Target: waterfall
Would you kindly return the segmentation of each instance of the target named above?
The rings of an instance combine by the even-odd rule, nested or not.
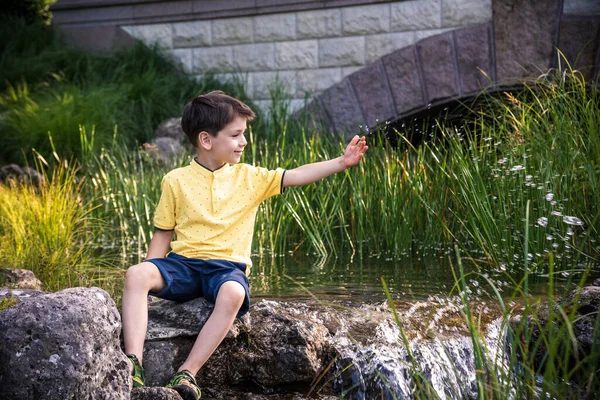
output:
[[[400,328],[393,320],[379,321],[367,339],[356,340],[349,331],[339,330],[331,342],[339,355],[335,363],[335,389],[346,399],[412,399],[415,389],[414,370],[419,373],[429,385],[431,392],[427,397],[436,397],[440,399],[462,399],[477,398],[476,376],[472,341],[471,337],[463,333],[443,334],[444,318],[429,332],[427,338],[418,335],[408,341],[414,365],[402,340]],[[488,360],[503,360],[505,357],[496,357],[501,349],[504,337],[499,318],[487,325],[482,345]],[[499,365],[494,368],[504,367]]]

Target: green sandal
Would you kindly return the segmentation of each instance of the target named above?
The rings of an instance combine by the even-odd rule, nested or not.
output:
[[[133,373],[132,375],[133,387],[141,387],[145,386],[145,374],[144,369],[136,355],[132,354],[127,355],[127,356],[133,365]]]
[[[201,396],[201,391],[197,384],[196,380],[190,371],[186,370],[181,371],[177,372],[166,386],[167,388],[171,388],[178,392],[181,397],[185,400],[198,400]]]

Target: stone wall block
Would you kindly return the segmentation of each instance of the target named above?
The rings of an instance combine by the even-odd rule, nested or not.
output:
[[[577,15],[581,16],[600,15],[600,3],[596,0],[564,0],[564,4],[563,9],[565,15]]]
[[[341,10],[337,9],[328,9],[326,10],[317,10],[297,13],[297,38],[300,39],[319,38],[340,36],[342,23],[341,16]]]
[[[352,74],[358,71],[363,67],[361,66],[352,66],[350,67],[342,67],[341,69],[342,73],[341,74],[341,78],[343,78]]]
[[[306,93],[322,92],[342,79],[341,70],[340,68],[321,68],[319,69],[310,69],[298,71],[297,78],[297,93],[302,96]]]
[[[181,48],[179,49],[175,49],[169,50],[169,52],[175,61],[183,66],[185,72],[190,73],[193,71],[193,58],[192,54],[193,52],[191,48]]]
[[[343,23],[342,30],[343,34],[347,36],[352,35],[360,35],[387,32],[390,30],[390,19],[389,15],[390,9],[390,4],[379,4],[375,5],[371,5],[352,7],[346,7],[342,8],[342,19]]]
[[[133,18],[150,18],[154,17],[163,18],[166,16],[173,16],[192,13],[192,4],[190,0],[172,0],[167,2],[140,2],[137,4],[133,3]],[[127,3],[123,2],[116,2],[116,4],[120,4]]]
[[[535,77],[554,65],[557,32],[562,8],[562,0],[550,0],[542,2],[515,0],[498,0],[493,2],[495,48],[498,83],[512,82],[516,79]]]
[[[425,101],[421,84],[420,68],[416,52],[416,46],[412,46],[396,51],[387,56],[383,57],[382,61],[388,77],[391,92],[397,112],[400,116],[414,109],[425,105]]]
[[[363,65],[365,60],[365,37],[354,37],[327,39],[323,39],[319,41],[319,67],[333,67],[342,66]]]
[[[216,80],[220,82],[236,84],[241,84],[246,90],[248,94],[250,91],[253,86],[252,77],[252,73],[242,72],[235,72],[233,73],[217,73],[213,75]]]
[[[563,70],[568,68],[567,61],[571,68],[576,69],[581,72],[587,81],[591,81],[600,70],[599,60],[597,56],[600,52],[600,16],[593,17],[577,16],[562,16],[561,21],[558,48],[563,54],[565,59],[561,58],[561,67]]]
[[[336,132],[347,140],[360,131],[360,127],[365,124],[361,109],[356,98],[349,78],[347,77],[321,94],[319,99],[330,119]]]
[[[385,72],[382,62],[372,64],[349,76],[349,78],[353,85],[358,101],[362,108],[368,128],[373,128],[377,125],[389,120],[395,120],[397,115],[389,89]]]
[[[267,72],[252,72],[250,73],[252,84],[252,91],[253,99],[263,100],[267,100],[271,99],[270,91],[276,84],[280,85],[284,92],[292,97],[294,97],[296,93],[296,71],[269,71]]]
[[[427,29],[442,28],[441,19],[442,7],[441,0],[415,0],[411,1],[404,1],[391,4],[391,31],[404,31],[420,29]]]
[[[172,24],[154,24],[152,25],[143,25],[122,27],[125,31],[135,38],[149,45],[157,44],[161,48],[173,48]]]
[[[254,17],[254,38],[256,42],[260,42],[286,40],[291,40],[296,38],[296,19],[295,14],[287,13],[285,14],[278,14],[266,15]]]
[[[233,56],[233,51],[231,46],[220,46],[218,47],[210,47],[196,48],[192,49],[192,69],[194,73],[200,74],[210,72],[230,72],[234,71]]]
[[[492,0],[443,0],[442,27],[449,27],[466,26],[491,22],[492,18]]]
[[[445,33],[453,30],[453,28],[441,28],[441,29],[419,30],[414,32],[415,34],[415,42],[419,42],[419,41],[427,38]]]
[[[447,33],[423,40],[416,45],[423,75],[423,79],[426,96],[426,100],[430,103],[433,101],[460,95],[460,88],[458,84],[458,72],[455,66],[455,58],[453,46],[453,36],[451,31]]]
[[[211,21],[191,21],[187,22],[177,23],[173,24],[173,47],[177,48],[180,47],[198,47],[209,46],[212,44]]]
[[[396,50],[406,47],[415,43],[415,36],[413,32],[400,32],[396,33],[389,33],[367,36],[365,46],[366,50],[365,61],[368,63],[372,62],[379,58]]]
[[[242,71],[267,71],[275,69],[275,43],[259,43],[257,44],[253,44],[233,46],[233,57],[236,68]]]
[[[454,31],[455,44],[456,48],[456,55],[460,81],[463,94],[479,92],[482,89],[494,83],[495,79],[495,75],[492,50],[492,27],[490,23],[476,27],[463,29]]]
[[[248,43],[252,42],[254,33],[253,30],[253,17],[243,17],[239,18],[217,19],[212,21],[212,33],[213,45],[237,44]]]
[[[280,42],[275,44],[275,61],[277,69],[297,69],[318,68],[318,40],[304,40],[302,41]]]
[[[335,129],[320,100],[320,96],[316,96],[302,108],[296,111],[293,116],[295,120],[300,122],[302,126],[306,126],[309,131],[317,131],[331,134],[335,134]]]

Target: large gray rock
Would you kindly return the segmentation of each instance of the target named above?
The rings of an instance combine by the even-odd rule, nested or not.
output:
[[[32,271],[24,269],[12,269],[0,268],[0,287],[4,287],[14,289],[21,289],[42,290],[42,282],[36,277]]]
[[[248,391],[249,381],[254,389],[259,388],[261,392],[277,391],[286,386],[310,388],[310,384],[323,368],[326,359],[328,331],[324,325],[290,311],[291,307],[272,302],[262,302],[253,306],[250,313],[241,320],[237,320],[225,339],[197,376],[200,385],[209,398],[224,398],[221,394],[231,390]],[[185,303],[178,303],[162,300],[151,303],[149,307],[149,326],[144,356],[147,384],[151,386],[164,385],[183,362],[189,353],[199,331],[212,311],[212,305],[201,298]]]
[[[279,302],[263,300],[253,305],[243,320],[237,320],[228,335],[196,377],[203,391],[203,398],[219,399],[302,399],[311,393],[310,399],[344,392],[334,387],[334,382],[342,379],[350,384],[344,385],[344,391],[353,385],[357,369],[346,368],[361,357],[361,349],[395,349],[400,342],[399,329],[387,304],[357,304],[337,302],[328,305],[316,302]],[[144,354],[147,386],[164,386],[187,356],[199,331],[212,311],[212,306],[202,298],[185,303],[178,303],[162,300],[152,302],[149,307],[149,327]],[[437,342],[465,342],[469,347],[468,328],[462,321],[460,305],[429,301],[425,302],[396,303],[397,308],[409,340],[428,342],[433,337]],[[472,304],[484,327],[501,314],[498,308],[483,304]],[[425,349],[432,345],[424,342]],[[364,365],[371,365],[364,359]]]
[[[129,362],[120,349],[119,340],[121,325],[120,317],[113,301],[105,291],[97,288],[73,288],[54,293],[19,298],[19,303],[0,312],[0,399],[43,399],[47,400],[84,399],[105,399],[109,400],[128,399],[130,394],[128,370]]]
[[[177,118],[170,118],[162,122],[155,131],[154,136],[155,138],[164,137],[168,137],[176,140],[182,143],[188,142],[187,138],[182,129],[181,124],[181,117]]]
[[[44,177],[35,170],[29,167],[21,167],[15,164],[11,164],[0,167],[0,183],[5,183],[9,182],[18,183],[26,183],[36,185],[36,186],[43,182]]]
[[[576,371],[570,378],[576,381],[580,379],[587,381],[588,376],[579,376],[585,369],[586,363],[593,370],[597,370],[599,360],[597,347],[600,334],[598,330],[598,315],[600,311],[600,279],[588,286],[574,290],[562,298],[553,303],[543,302],[535,311],[534,316],[529,316],[526,323],[532,338],[528,341],[529,351],[534,352],[535,360],[537,364],[541,365],[547,362],[548,354],[547,342],[544,338],[548,335],[562,335],[556,348],[551,349],[555,356],[554,361],[561,364],[556,367]],[[518,333],[521,329],[521,322],[519,318],[512,323]],[[565,314],[570,321],[567,326],[564,318]],[[567,359],[560,358],[560,354],[565,354]],[[591,365],[590,361],[595,362],[596,366]],[[552,326],[550,333],[546,332]]]
[[[131,400],[182,400],[181,396],[174,390],[163,387],[140,387],[132,389],[131,394]]]

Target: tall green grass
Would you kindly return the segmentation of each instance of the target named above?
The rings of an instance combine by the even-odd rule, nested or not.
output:
[[[405,257],[417,252],[444,253],[454,241],[472,261],[523,275],[523,265],[529,263],[532,279],[547,274],[547,254],[551,249],[556,255],[556,268],[570,274],[591,264],[597,266],[600,249],[598,242],[600,191],[598,156],[600,117],[596,111],[600,105],[599,92],[590,90],[576,73],[556,76],[545,76],[519,94],[485,98],[488,102],[470,128],[458,131],[445,127],[442,120],[432,139],[417,147],[407,144],[395,148],[375,137],[370,137],[371,147],[363,162],[357,167],[303,188],[289,188],[286,193],[264,203],[258,214],[253,252],[260,254],[295,252],[325,256],[353,252],[362,256]],[[94,162],[85,162],[97,182],[103,182],[103,218],[118,219],[119,237],[126,243],[136,243],[138,251],[143,251],[153,229],[148,221],[159,195],[158,182],[163,173],[187,161],[177,160],[172,164],[155,163],[135,149],[131,151],[118,144],[103,150]],[[270,119],[251,127],[243,161],[271,168],[281,167],[288,169],[307,163],[335,157],[342,153],[343,145],[322,134],[299,125],[283,109],[270,113]],[[530,212],[527,241],[523,222]],[[121,203],[117,204],[110,196],[116,196]]]
[[[2,244],[0,248],[0,258],[4,268],[24,268],[32,270],[41,281],[46,290],[57,290],[62,288],[89,284],[94,278],[92,271],[100,271],[107,266],[93,251],[94,232],[100,225],[100,221],[95,221],[90,214],[94,207],[94,202],[82,196],[82,187],[85,183],[76,176],[77,169],[62,161],[55,165],[49,175],[45,174],[42,182],[35,186],[12,181],[0,185],[0,236]],[[39,155],[37,168],[41,173],[45,171],[42,164],[46,161]]]

